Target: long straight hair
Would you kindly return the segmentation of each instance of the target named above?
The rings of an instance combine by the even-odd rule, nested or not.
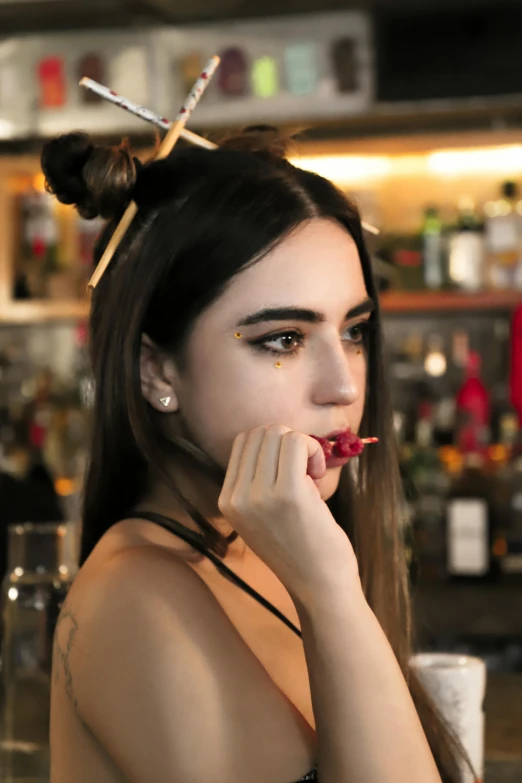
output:
[[[175,150],[168,159],[131,171],[129,195],[139,204],[138,216],[94,293],[90,325],[92,366],[95,389],[90,458],[84,493],[82,547],[82,563],[109,527],[132,514],[144,491],[149,473],[164,474],[164,465],[187,459],[220,487],[225,471],[187,438],[167,436],[161,426],[161,418],[143,398],[140,380],[140,348],[143,333],[183,366],[185,343],[199,315],[224,292],[236,275],[259,260],[300,225],[314,219],[331,219],[346,229],[357,246],[368,295],[376,301],[368,337],[368,382],[361,434],[379,437],[379,444],[342,471],[339,487],[327,505],[353,544],[366,599],[381,624],[407,682],[444,783],[460,782],[459,765],[466,756],[410,667],[412,644],[410,595],[402,536],[401,487],[383,351],[378,295],[357,209],[330,181],[290,165],[277,138],[263,130],[232,138],[215,151],[192,148]],[[224,558],[229,543],[183,494],[183,490],[170,475],[165,475],[183,508],[198,525],[209,550]],[[49,188],[71,202],[57,178],[53,185],[53,168],[47,157]],[[114,220],[103,234],[95,255],[98,260],[114,228]],[[98,178],[91,164],[89,181],[102,181],[108,166],[104,155]],[[121,157],[128,173],[130,157],[121,149],[113,152]],[[116,220],[126,206],[123,202],[114,216]],[[92,213],[92,192],[88,192],[89,206]]]

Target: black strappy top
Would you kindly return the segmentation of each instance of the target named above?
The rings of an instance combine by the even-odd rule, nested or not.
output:
[[[135,518],[142,518],[157,524],[180,538],[211,560],[222,574],[250,595],[269,611],[277,617],[302,639],[301,631],[274,606],[233,572],[213,553],[205,548],[203,536],[186,528],[174,519],[154,512],[138,511]],[[316,767],[295,783],[303,783],[307,781],[311,783],[318,783],[317,771]]]

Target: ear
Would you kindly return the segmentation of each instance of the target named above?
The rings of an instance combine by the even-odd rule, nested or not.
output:
[[[177,375],[173,360],[165,357],[147,335],[143,335],[142,340],[140,358],[140,369],[142,393],[145,398],[154,409],[163,413],[171,413],[179,410],[179,402],[174,388]]]

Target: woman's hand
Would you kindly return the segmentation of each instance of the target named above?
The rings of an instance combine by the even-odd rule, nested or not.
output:
[[[324,477],[326,470],[323,449],[317,440],[281,425],[261,426],[238,435],[234,442],[226,475],[218,503],[221,512],[255,554],[263,560],[293,596],[304,602],[318,590],[352,582],[359,584],[357,563],[351,543],[330,512],[313,480]]]

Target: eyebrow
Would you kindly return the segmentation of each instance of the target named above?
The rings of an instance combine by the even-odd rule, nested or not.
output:
[[[295,307],[281,307],[277,308],[265,308],[246,317],[236,324],[236,328],[241,327],[249,326],[268,321],[285,321],[292,320],[305,322],[313,324],[320,324],[326,322],[327,318],[323,313],[312,309]],[[371,312],[375,309],[375,304],[374,300],[370,298],[366,298],[347,312],[344,319],[346,321]]]

